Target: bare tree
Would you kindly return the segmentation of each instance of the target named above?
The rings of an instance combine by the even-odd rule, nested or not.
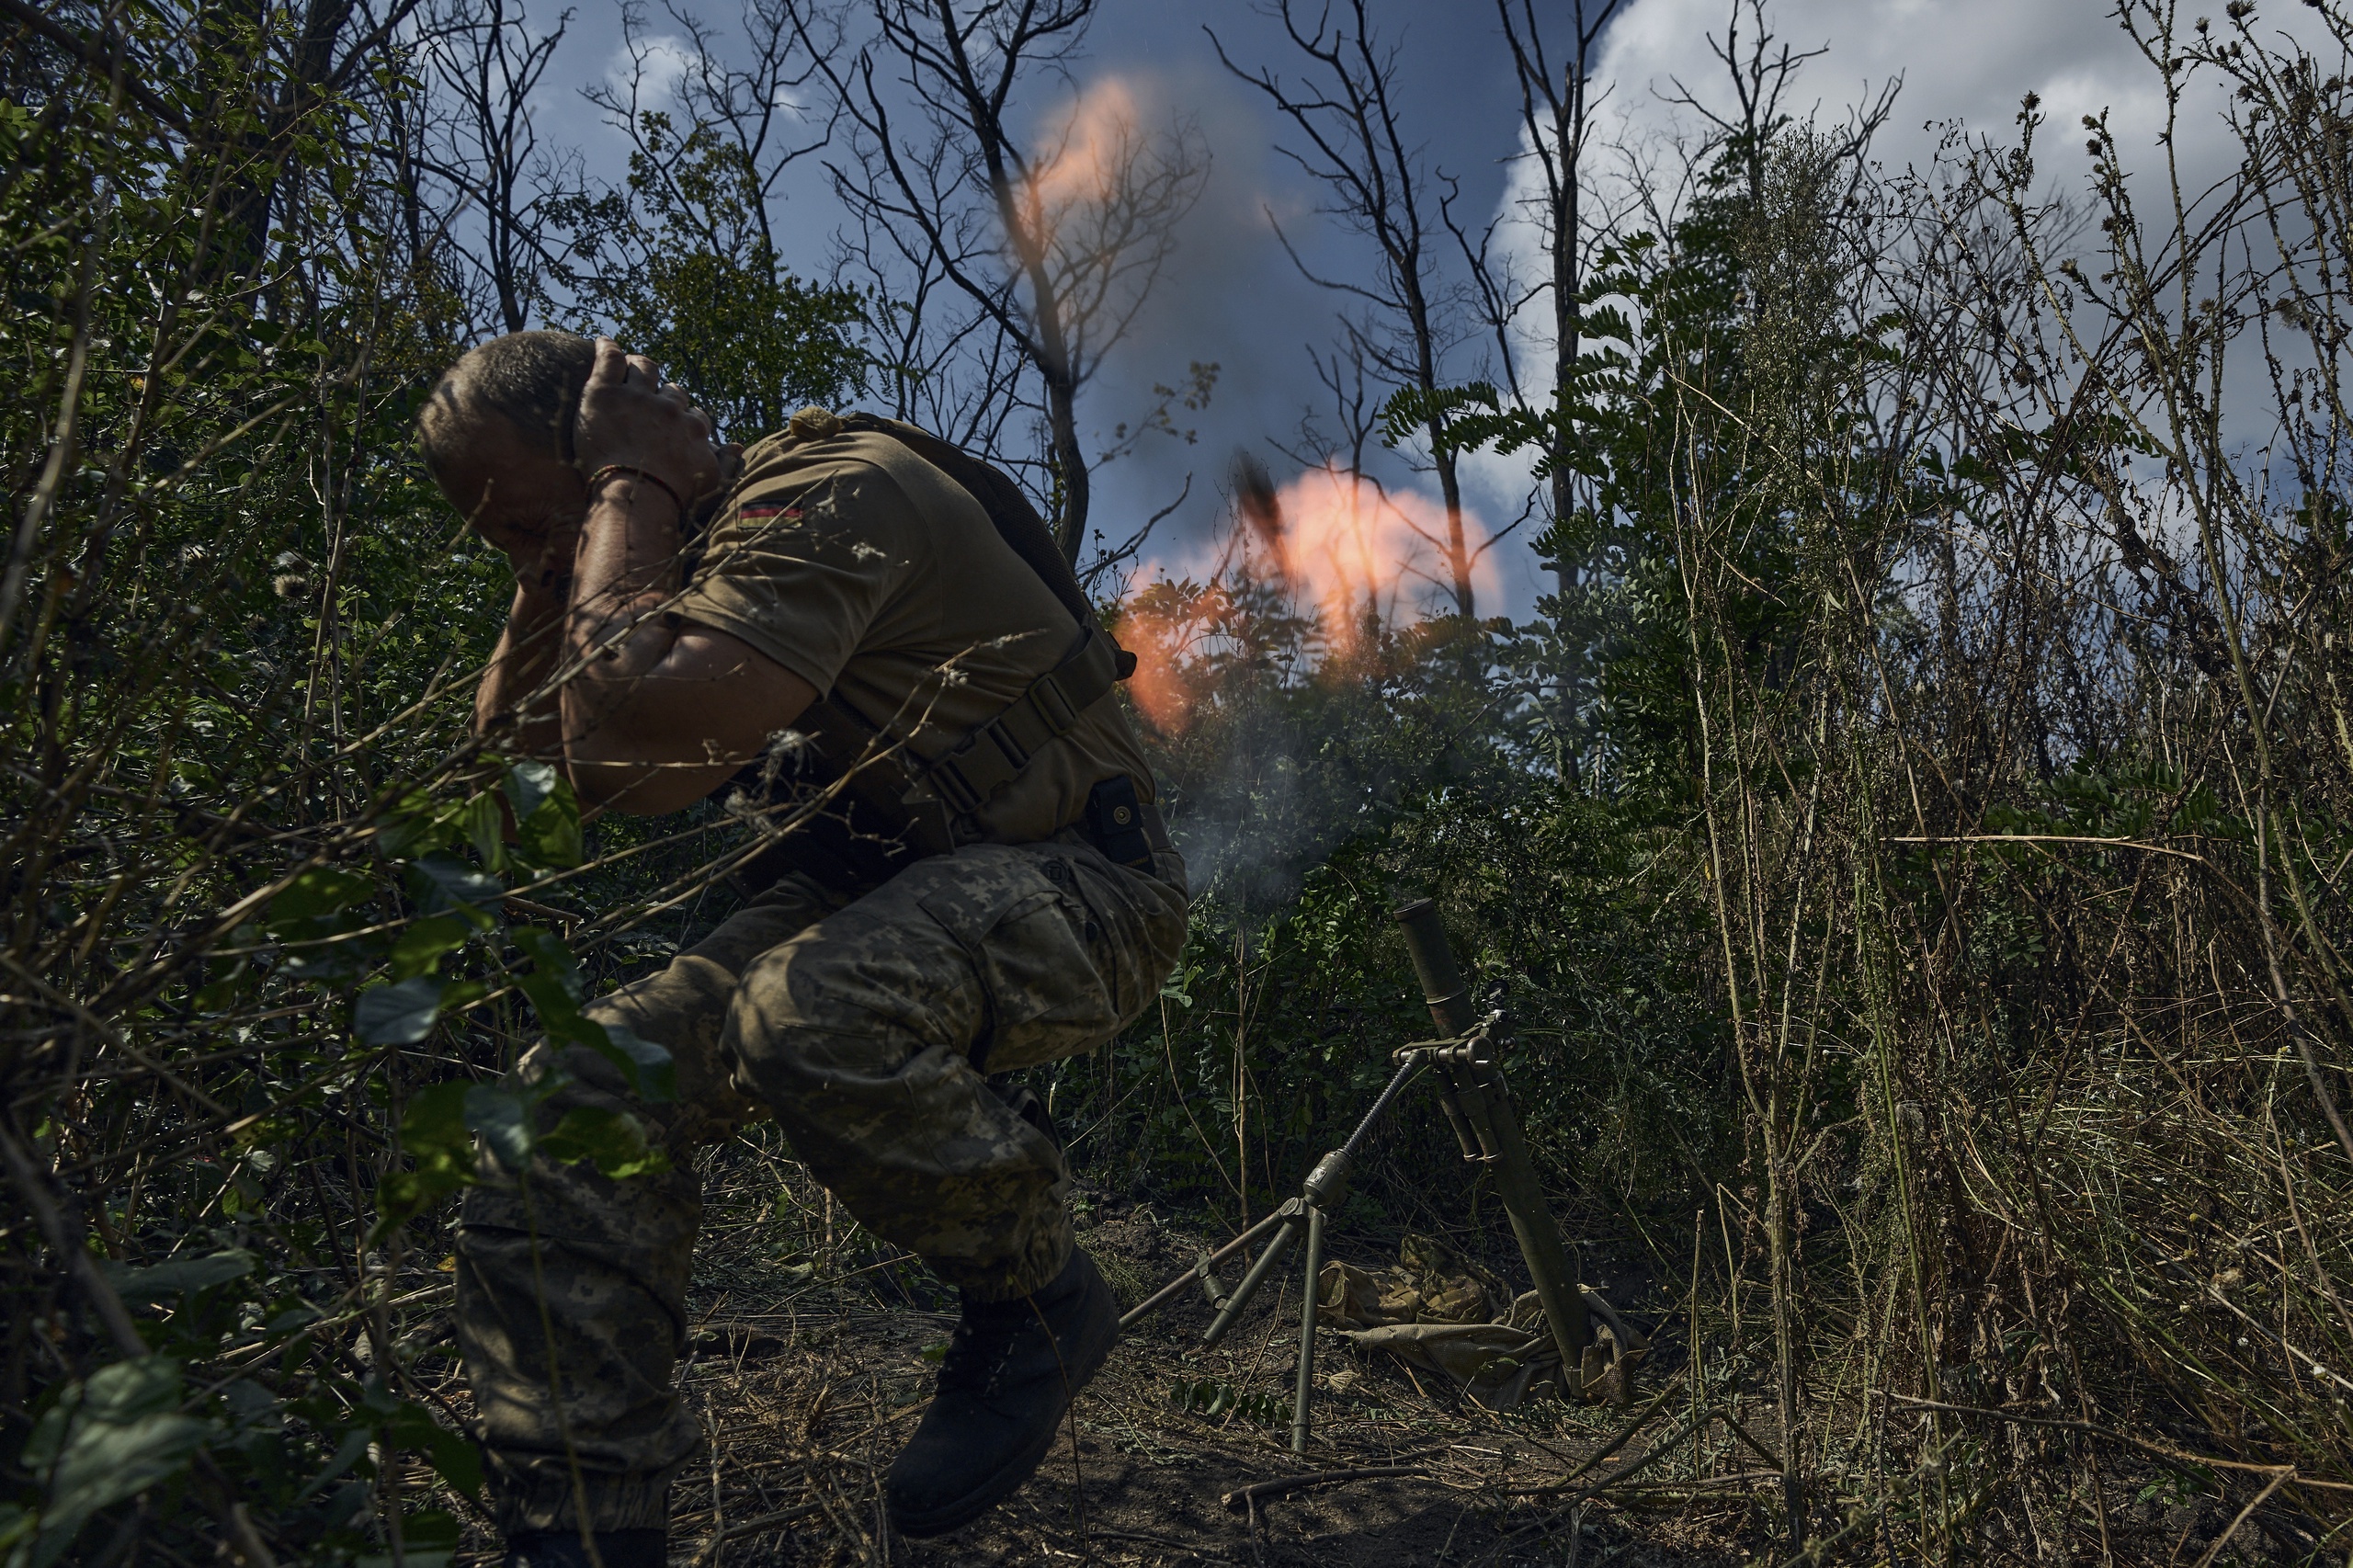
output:
[[[1293,46],[1311,62],[1308,82],[1293,88],[1269,69],[1248,70],[1233,62],[1212,30],[1211,40],[1227,69],[1262,92],[1304,140],[1279,149],[1328,193],[1324,211],[1372,242],[1380,257],[1374,280],[1368,284],[1320,275],[1306,264],[1278,222],[1275,231],[1303,277],[1356,302],[1354,312],[1343,311],[1342,330],[1349,348],[1382,377],[1427,395],[1439,392],[1451,342],[1452,299],[1429,250],[1438,219],[1418,150],[1406,142],[1393,97],[1397,48],[1374,38],[1365,0],[1348,0],[1344,25],[1335,28],[1327,6],[1306,27],[1291,0],[1279,0],[1279,15]],[[1444,440],[1443,416],[1433,411],[1427,426],[1446,517],[1446,538],[1429,540],[1439,552],[1458,612],[1467,617],[1476,611],[1471,569],[1486,546],[1472,547],[1464,528],[1457,452]]]
[[[1725,109],[1713,108],[1678,79],[1665,101],[1696,112],[1711,129],[1702,154],[1722,151],[1737,162],[1750,204],[1763,201],[1769,152],[1774,135],[1793,121],[1783,107],[1783,99],[1804,63],[1826,53],[1828,45],[1797,51],[1768,28],[1765,0],[1731,0],[1724,36],[1706,35],[1707,42],[1733,87],[1733,102]],[[1845,129],[1828,135],[1824,153],[1830,162],[1847,169],[1849,193],[1860,188],[1869,173],[1866,157],[1870,142],[1887,119],[1904,79],[1898,75],[1850,109]],[[1744,22],[1750,36],[1744,41]]]
[[[1015,309],[1012,277],[1005,280],[1005,298],[983,307],[957,286],[926,233],[885,222],[874,212],[851,212],[835,233],[835,280],[882,301],[872,324],[890,374],[891,415],[975,452],[1004,452],[1009,425],[1021,414],[1021,381],[1029,364],[997,324],[1004,310]]]
[[[1176,225],[1200,195],[1209,162],[1197,128],[1181,119],[1155,132],[1139,127],[1132,108],[1105,92],[1083,96],[1056,128],[1030,140],[1015,130],[1016,92],[1042,74],[1063,80],[1095,12],[1097,0],[870,0],[871,38],[844,67],[831,51],[809,48],[857,131],[855,155],[834,167],[836,190],[864,236],[890,235],[890,247],[924,277],[953,286],[974,314],[942,324],[967,351],[991,362],[998,350],[982,337],[1000,335],[1036,381],[1044,431],[1046,510],[1067,558],[1075,562],[1088,531],[1091,463],[1080,439],[1076,402],[1105,356],[1126,334],[1173,249]],[[869,259],[889,255],[868,244]]]
[[[540,153],[530,101],[574,15],[568,7],[551,30],[534,36],[522,0],[448,0],[430,19],[429,56],[445,97],[441,147],[429,167],[467,199],[479,215],[479,253],[472,258],[494,296],[498,320],[508,333],[526,329],[533,304],[543,297],[543,275],[560,264],[546,244],[551,162]]]
[[[1338,466],[1352,472],[1363,472],[1367,450],[1381,435],[1380,394],[1368,377],[1366,353],[1361,341],[1344,335],[1342,342],[1326,349],[1310,342],[1304,349],[1319,383],[1328,394],[1333,430],[1312,406],[1302,416],[1292,441],[1269,443],[1301,467]]]
[[[835,117],[810,54],[837,48],[839,40],[785,0],[745,0],[736,29],[722,29],[678,0],[665,0],[663,32],[652,32],[641,6],[624,8],[625,73],[585,94],[631,142],[623,183],[569,194],[559,205],[559,222],[573,233],[574,322],[616,332],[663,361],[733,435],[745,438],[780,427],[798,405],[833,402],[865,386],[875,359],[865,345],[875,301],[864,293],[812,282],[796,273],[780,212],[789,172],[831,142]]]
[[[810,114],[813,85],[819,74],[810,54],[839,46],[837,32],[813,32],[792,0],[749,0],[741,12],[741,39],[728,39],[699,14],[667,0],[663,8],[686,47],[648,37],[643,6],[632,0],[623,7],[625,49],[631,62],[626,89],[601,83],[585,94],[631,141],[632,179],[665,214],[677,214],[713,248],[750,239],[771,256],[778,251],[772,207],[790,165],[822,150],[831,139],[831,121]],[[735,203],[715,202],[704,187],[713,165],[726,169],[740,190],[744,234],[712,216],[715,209],[733,214]],[[681,60],[684,66],[671,77],[656,62],[657,51],[664,61]]]
[[[1483,242],[1475,254],[1458,229],[1483,304],[1483,314],[1496,335],[1500,364],[1514,402],[1525,406],[1529,399],[1517,373],[1514,334],[1525,308],[1540,299],[1549,301],[1554,360],[1551,398],[1555,418],[1547,451],[1550,518],[1556,524],[1574,516],[1575,478],[1568,418],[1582,347],[1582,303],[1590,236],[1595,227],[1587,222],[1586,155],[1595,107],[1591,64],[1601,36],[1621,7],[1622,0],[1570,0],[1556,67],[1533,0],[1495,0],[1520,92],[1522,126],[1529,144],[1526,154],[1541,182],[1532,205],[1548,272],[1542,279],[1524,290],[1495,276]],[[1563,558],[1554,568],[1564,591],[1574,585],[1578,564]]]

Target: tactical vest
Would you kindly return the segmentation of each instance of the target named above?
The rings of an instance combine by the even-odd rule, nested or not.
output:
[[[892,438],[878,460],[887,472],[919,460],[947,475],[977,501],[1006,544],[1044,582],[1078,624],[1078,634],[1061,661],[994,716],[928,762],[835,692],[820,697],[792,725],[800,740],[741,771],[733,783],[767,822],[798,821],[734,874],[739,886],[754,891],[793,870],[846,892],[876,886],[915,859],[949,851],[978,837],[973,816],[983,803],[1022,776],[1030,761],[1133,672],[1136,660],[1106,632],[1041,517],[1009,476],[943,439],[897,422],[855,414],[838,416],[838,428]],[[1091,835],[1116,860],[1149,868],[1150,853],[1142,830],[1150,807],[1136,802],[1131,781],[1090,803]],[[921,487],[901,481],[911,495]]]

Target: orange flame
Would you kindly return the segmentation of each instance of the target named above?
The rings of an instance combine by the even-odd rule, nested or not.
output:
[[[1354,665],[1369,653],[1368,632],[1397,624],[1425,597],[1451,611],[1451,576],[1438,544],[1448,538],[1443,503],[1415,490],[1386,488],[1359,474],[1329,463],[1303,472],[1278,491],[1249,463],[1236,474],[1240,522],[1213,559],[1194,561],[1180,578],[1164,562],[1153,562],[1139,575],[1143,584],[1121,607],[1119,634],[1140,656],[1129,690],[1146,719],[1165,734],[1183,733],[1206,697],[1196,647],[1220,635],[1219,625],[1236,607],[1228,585],[1251,573],[1252,558],[1262,554],[1295,606],[1314,612],[1322,647],[1321,670],[1329,675]],[[1472,566],[1473,593],[1494,603],[1501,589],[1490,559],[1480,555]],[[1466,550],[1476,553],[1488,536],[1467,512],[1463,519]]]
[[[1059,226],[1060,216],[1075,206],[1106,204],[1116,195],[1123,175],[1136,155],[1138,108],[1135,94],[1125,79],[1115,75],[1100,78],[1083,90],[1061,132],[1053,154],[1030,171],[1029,187],[1030,204],[1044,221],[1048,233]]]
[[[1123,642],[1139,655],[1136,669],[1127,684],[1130,696],[1150,723],[1164,734],[1176,735],[1188,729],[1199,695],[1177,651],[1172,627],[1159,618],[1133,612],[1123,619],[1120,630]]]

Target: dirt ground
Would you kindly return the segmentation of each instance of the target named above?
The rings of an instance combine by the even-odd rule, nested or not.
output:
[[[1744,1438],[1713,1415],[1691,1444],[1678,1310],[1633,1261],[1585,1260],[1623,1313],[1654,1341],[1631,1407],[1574,1407],[1547,1394],[1502,1415],[1481,1408],[1430,1375],[1329,1340],[1317,1354],[1315,1431],[1307,1455],[1290,1452],[1289,1422],[1299,1315],[1296,1277],[1267,1289],[1223,1345],[1199,1347],[1211,1308],[1191,1290],[1126,1335],[1036,1477],[1003,1506],[956,1534],[920,1543],[897,1538],[883,1521],[880,1479],[923,1410],[953,1320],[952,1304],[907,1260],[826,1245],[819,1255],[778,1240],[770,1200],[713,1204],[699,1256],[695,1332],[680,1385],[710,1436],[706,1458],[678,1482],[672,1503],[672,1568],[866,1565],[931,1568],[1056,1563],[1279,1568],[1576,1568],[1780,1563],[1789,1558],[1777,1515],[1779,1476],[1759,1456],[1778,1436],[1755,1401],[1730,1407]],[[1139,1301],[1222,1239],[1167,1227],[1148,1209],[1098,1200],[1081,1221],[1081,1236],[1126,1304]],[[2225,1523],[2214,1498],[2168,1507],[2118,1473],[2109,1539],[2061,1545],[2059,1560],[2192,1562]],[[1331,1255],[1370,1267],[1392,1261],[1394,1242],[1336,1233]],[[497,1543],[476,1513],[453,1568],[496,1562]],[[1334,1479],[1259,1501],[1240,1494],[1287,1479],[1369,1469],[1407,1473]],[[2052,1542],[1985,1540],[1982,1561],[2047,1559]],[[2250,1528],[2224,1562],[2281,1561]],[[1887,1562],[1869,1538],[1839,1541],[1836,1561]],[[463,1381],[447,1363],[439,1393],[462,1416]]]
[[[929,1568],[1027,1563],[1307,1565],[1711,1564],[1769,1556],[1761,1479],[1720,1452],[1724,1476],[1565,1506],[1556,1484],[1627,1423],[1627,1410],[1569,1408],[1547,1396],[1500,1417],[1461,1399],[1429,1375],[1328,1342],[1317,1355],[1316,1430],[1308,1455],[1290,1453],[1288,1426],[1300,1312],[1296,1278],[1268,1288],[1224,1345],[1204,1352],[1197,1342],[1211,1308],[1193,1291],[1136,1325],[1078,1405],[1041,1471],[1003,1507],[954,1535],[924,1543],[898,1539],[882,1523],[880,1478],[924,1407],[953,1312],[890,1303],[891,1290],[858,1290],[855,1276],[793,1286],[790,1267],[771,1278],[707,1232],[700,1320],[681,1385],[711,1434],[708,1468],[682,1479],[673,1505],[673,1565],[884,1563]],[[1081,1237],[1128,1303],[1189,1264],[1212,1239],[1168,1231],[1147,1210],[1096,1210]],[[1228,1496],[1255,1484],[1322,1472],[1380,1468],[1413,1473],[1329,1482],[1263,1502]],[[1582,1483],[1643,1460],[1646,1436],[1636,1434]],[[1336,1238],[1336,1255],[1375,1265],[1391,1261],[1381,1247]],[[1646,1423],[1650,1438],[1672,1426],[1672,1408]]]

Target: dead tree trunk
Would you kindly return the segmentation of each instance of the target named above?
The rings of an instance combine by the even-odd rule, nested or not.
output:
[[[1377,280],[1370,286],[1316,275],[1276,228],[1295,265],[1313,282],[1361,303],[1361,319],[1344,318],[1349,335],[1361,341],[1374,369],[1398,384],[1429,394],[1441,388],[1447,353],[1452,346],[1448,291],[1429,251],[1433,220],[1424,168],[1404,140],[1392,94],[1397,61],[1396,49],[1373,38],[1365,0],[1348,0],[1353,30],[1330,26],[1328,10],[1319,10],[1313,28],[1302,27],[1291,0],[1282,0],[1279,13],[1291,43],[1312,64],[1309,84],[1295,91],[1268,69],[1245,70],[1211,34],[1222,61],[1235,75],[1260,90],[1303,138],[1300,145],[1280,149],[1329,193],[1325,212],[1373,241],[1380,256]],[[1484,546],[1472,547],[1463,518],[1458,455],[1444,439],[1443,415],[1434,412],[1426,426],[1446,517],[1444,538],[1430,540],[1441,557],[1457,613],[1468,618],[1476,612],[1472,570]]]
[[[1174,227],[1200,194],[1207,159],[1188,123],[1147,135],[1123,121],[1103,144],[1076,149],[1097,163],[1077,191],[1040,178],[1074,153],[1071,135],[1027,143],[1007,124],[1014,93],[1071,59],[1096,11],[1096,0],[1034,0],[961,6],[954,0],[871,0],[872,40],[844,70],[832,63],[842,51],[809,46],[856,132],[856,162],[834,166],[835,188],[864,233],[885,233],[918,273],[941,277],[965,296],[995,341],[964,350],[986,368],[1007,344],[1031,374],[1045,456],[1008,463],[1045,477],[1039,488],[1066,559],[1075,564],[1089,535],[1092,475],[1079,425],[1078,401],[1102,358],[1125,334],[1174,245]],[[807,0],[791,0],[807,38],[819,14]],[[977,384],[1000,388],[1004,380],[991,370]],[[892,70],[877,70],[877,53],[890,58]]]

